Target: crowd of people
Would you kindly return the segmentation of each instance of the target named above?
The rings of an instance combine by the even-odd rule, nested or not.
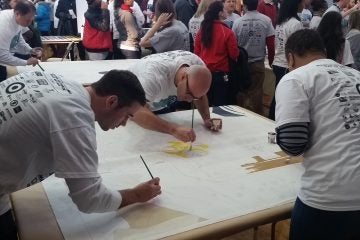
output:
[[[69,195],[81,211],[88,212],[114,211],[130,204],[147,201],[161,194],[160,179],[156,178],[130,189],[115,191],[107,189],[102,183],[97,167],[95,120],[104,131],[126,125],[129,118],[141,127],[171,135],[182,141],[191,142],[196,139],[195,130],[163,120],[158,114],[175,111],[191,103],[196,106],[205,127],[212,131],[220,131],[223,124],[214,124],[208,107],[232,104],[237,104],[263,116],[263,89],[266,61],[276,77],[275,90],[268,117],[276,121],[277,142],[281,149],[290,155],[303,155],[305,170],[293,212],[290,233],[290,240],[317,239],[357,239],[360,235],[357,224],[360,220],[360,170],[358,138],[360,134],[359,96],[360,92],[360,3],[352,0],[338,0],[334,2],[323,0],[243,0],[241,6],[234,0],[143,0],[87,0],[82,42],[88,60],[127,59],[140,59],[126,71],[113,70],[105,74],[99,81],[86,86],[65,79],[60,75],[42,72],[28,72],[7,79],[6,65],[37,65],[42,51],[41,45],[32,45],[30,41],[36,35],[78,35],[75,0],[44,1],[12,0],[1,4],[0,17],[0,82],[0,178],[0,238],[16,240],[16,230],[9,208],[8,194],[38,182],[52,174],[65,179],[70,191]],[[7,106],[5,95],[10,99],[14,95],[28,100],[11,113]],[[150,54],[144,57],[144,49],[149,49]],[[18,146],[24,146],[22,151],[16,150]],[[36,84],[37,94],[32,94]]]

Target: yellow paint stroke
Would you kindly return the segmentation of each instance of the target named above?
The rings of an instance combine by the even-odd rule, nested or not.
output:
[[[180,157],[187,158],[191,155],[193,155],[189,153],[197,153],[204,154],[208,153],[208,145],[204,144],[197,144],[193,143],[192,145],[192,149],[190,152],[190,143],[179,141],[169,141],[169,146],[165,147],[167,148],[162,151],[165,153],[173,155]]]
[[[274,153],[280,157],[271,158],[269,159],[265,159],[259,156],[254,156],[253,158],[257,161],[254,163],[248,163],[241,166],[244,167],[252,173],[280,167],[288,165],[297,163],[302,162],[303,158],[302,156],[292,157],[288,155],[281,151],[279,152]]]

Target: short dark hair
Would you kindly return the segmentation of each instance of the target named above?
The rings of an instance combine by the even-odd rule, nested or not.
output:
[[[324,10],[324,12],[327,8],[328,7],[327,4],[326,0],[312,0],[311,3],[312,10],[315,12],[317,12],[321,10]]]
[[[258,1],[259,0],[244,0],[244,3],[249,11],[253,11],[257,9]]]
[[[302,2],[302,0],[283,0],[281,3],[279,11],[277,20],[277,24],[280,25],[284,23],[293,17],[300,21],[300,17],[298,16],[298,12],[299,6]]]
[[[172,14],[172,17],[175,18],[176,18],[176,14],[174,6],[173,1],[169,0],[158,0],[155,5],[155,15],[157,19],[162,13],[168,13]]]
[[[127,70],[111,70],[104,75],[101,79],[95,82],[90,85],[95,91],[96,95],[103,96],[116,95],[119,100],[118,108],[131,106],[133,103],[137,102],[143,106],[145,105],[146,101],[145,93],[143,88],[140,83],[136,75],[131,72]]]
[[[26,15],[31,12],[31,13],[35,13],[36,11],[36,9],[33,3],[27,0],[18,0],[14,8],[14,11],[19,13],[22,16]]]
[[[326,56],[326,52],[324,44],[321,37],[317,31],[309,29],[301,29],[291,34],[287,41],[285,45],[285,54],[287,57],[289,53],[295,54],[301,57],[306,55],[311,52],[312,53],[320,53],[325,55],[323,56]]]

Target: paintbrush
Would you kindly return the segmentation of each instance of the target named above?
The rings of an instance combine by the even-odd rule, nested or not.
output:
[[[140,154],[140,157],[142,161],[150,175],[153,180],[154,178],[152,174],[144,160],[142,156]]]
[[[38,67],[43,71],[45,71],[42,66],[38,63],[37,62]]]
[[[191,127],[193,131],[194,116],[194,102],[193,100],[191,105],[192,107],[192,116]],[[192,150],[192,142],[191,140],[189,152],[190,151]]]

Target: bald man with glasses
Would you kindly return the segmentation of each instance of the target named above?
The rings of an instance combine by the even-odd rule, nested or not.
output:
[[[132,120],[142,127],[151,130],[169,134],[182,141],[186,142],[195,141],[196,135],[192,128],[181,126],[167,121],[157,116],[158,113],[165,113],[175,111],[177,101],[193,102],[198,110],[203,120],[205,126],[210,130],[217,131],[221,129],[222,125],[214,124],[213,120],[210,115],[208,100],[206,95],[211,85],[211,74],[201,59],[192,52],[180,51],[174,51],[151,55],[143,58],[128,69],[137,76],[145,91],[148,104],[136,113]]]

